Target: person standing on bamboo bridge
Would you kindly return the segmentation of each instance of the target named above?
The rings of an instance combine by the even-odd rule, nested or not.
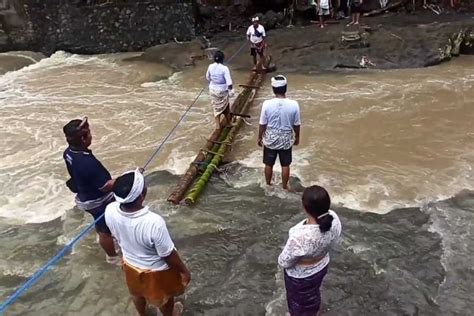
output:
[[[297,146],[300,141],[300,126],[301,124],[299,103],[286,97],[287,87],[287,79],[281,75],[277,75],[271,79],[271,83],[275,98],[264,102],[261,110],[259,131],[258,136],[258,145],[264,147],[263,152],[263,162],[265,165],[265,177],[267,185],[271,185],[273,173],[273,167],[278,155],[282,169],[282,185],[284,190],[289,190],[288,182],[290,175],[290,166],[292,162],[292,149],[293,145]]]
[[[234,96],[233,84],[232,81],[229,68],[223,64],[224,60],[224,53],[221,51],[216,51],[214,55],[214,63],[209,66],[206,74],[206,78],[209,83],[209,93],[214,113],[216,128],[217,130],[221,129],[221,116],[224,115],[224,126],[231,126],[230,103],[229,98]]]
[[[253,58],[253,62],[254,66],[253,70],[256,71],[257,69],[257,54],[258,54],[261,62],[262,70],[266,70],[265,64],[265,55],[266,43],[265,39],[266,37],[266,33],[263,25],[259,24],[259,18],[255,16],[252,20],[252,25],[248,27],[247,33],[247,37],[250,43],[250,53]]]
[[[147,192],[144,175],[138,170],[125,173],[114,182],[113,190],[116,201],[108,205],[105,214],[105,219],[113,235],[117,240],[122,250],[123,256],[123,268],[127,285],[136,308],[140,316],[144,316],[147,303],[158,307],[164,316],[174,316],[181,315],[184,307],[180,302],[175,303],[175,297],[183,294],[191,279],[190,273],[178,254],[172,241],[163,218],[149,209],[144,203]]]
[[[69,189],[76,194],[75,201],[78,208],[91,214],[95,220],[99,219],[95,225],[96,231],[99,237],[99,244],[106,253],[107,262],[113,264],[120,264],[120,259],[116,252],[113,238],[103,216],[106,206],[114,200],[112,188],[114,182],[109,172],[93,154],[89,148],[92,142],[92,137],[87,117],[81,120],[80,119],[72,120],[62,128],[69,146],[64,152],[63,156],[70,178],[66,183]]]

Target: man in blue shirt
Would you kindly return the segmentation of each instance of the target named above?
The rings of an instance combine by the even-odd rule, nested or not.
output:
[[[117,263],[119,259],[115,250],[114,241],[110,231],[106,224],[103,214],[107,205],[114,200],[112,189],[114,181],[108,171],[92,153],[89,149],[92,139],[87,117],[82,120],[72,120],[63,127],[63,131],[69,145],[63,155],[70,178],[66,184],[73,193],[76,193],[75,201],[78,208],[91,214],[95,219],[102,217],[96,224],[96,230],[99,236],[99,242],[101,246],[107,254],[107,261],[110,263]]]

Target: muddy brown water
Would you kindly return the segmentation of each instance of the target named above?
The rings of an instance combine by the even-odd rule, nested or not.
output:
[[[386,71],[346,72],[310,76],[289,74],[289,96],[300,102],[303,123],[301,144],[294,150],[293,186],[320,184],[329,189],[344,226],[344,238],[332,257],[331,269],[323,288],[324,311],[330,315],[467,315],[472,308],[474,238],[471,231],[474,207],[473,178],[474,147],[472,123],[474,116],[474,57],[463,57],[433,68]],[[0,299],[4,299],[62,246],[90,222],[90,218],[73,208],[73,198],[64,185],[66,174],[61,154],[65,147],[61,126],[70,119],[87,115],[91,122],[94,152],[115,175],[144,163],[203,86],[205,63],[157,82],[155,78],[168,75],[166,68],[154,64],[122,62],[123,55],[81,56],[57,53],[35,64],[0,76],[0,201]],[[283,279],[275,261],[287,235],[288,228],[302,217],[298,194],[287,194],[276,188],[269,190],[263,184],[260,148],[255,144],[260,103],[271,95],[268,82],[260,92],[247,127],[242,130],[230,155],[231,162],[213,179],[197,206],[191,208],[170,206],[165,202],[167,195],[214,127],[208,95],[203,95],[148,171],[149,204],[166,218],[172,235],[193,274],[192,284],[186,296],[186,315],[285,315]],[[11,308],[5,315],[130,315],[134,313],[120,270],[106,264],[91,233],[82,243]],[[239,71],[232,74],[236,83],[244,83],[248,73]]]

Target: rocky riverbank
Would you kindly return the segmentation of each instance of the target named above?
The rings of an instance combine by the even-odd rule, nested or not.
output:
[[[268,40],[272,57],[279,70],[283,72],[293,72],[308,73],[347,68],[355,69],[362,68],[384,69],[425,67],[439,64],[463,53],[472,55],[474,42],[474,23],[473,14],[437,16],[427,12],[411,15],[394,13],[382,16],[363,19],[363,25],[359,27],[346,27],[344,20],[330,24],[326,29],[321,29],[314,24],[272,30],[268,32]],[[237,51],[246,40],[243,30],[215,34],[208,42],[202,39],[180,44],[173,43],[149,49],[141,56],[136,59],[167,64],[177,71],[194,65],[197,60],[206,58],[205,48],[210,46],[221,49],[229,57]],[[248,69],[251,65],[247,47],[232,62],[234,69]]]

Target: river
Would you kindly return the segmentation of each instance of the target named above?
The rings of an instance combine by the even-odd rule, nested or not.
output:
[[[300,102],[303,123],[301,144],[294,150],[293,186],[320,184],[327,188],[333,199],[333,207],[341,216],[344,232],[341,244],[333,253],[331,267],[323,287],[323,308],[326,315],[467,315],[472,310],[474,243],[472,224],[474,220],[474,183],[472,167],[474,160],[474,58],[465,56],[435,67],[403,70],[331,73],[308,76],[289,73],[289,96]],[[0,299],[4,299],[61,247],[91,221],[90,217],[73,208],[73,197],[64,184],[66,176],[62,153],[66,146],[61,127],[71,119],[88,115],[93,135],[93,152],[115,176],[143,164],[203,87],[206,62],[199,63],[195,68],[171,75],[168,79],[156,81],[158,77],[170,75],[161,65],[123,60],[133,54],[81,56],[58,52],[36,64],[0,75],[0,213]],[[241,131],[228,160],[234,160],[214,178],[195,207],[171,206],[165,201],[171,188],[185,170],[214,126],[207,93],[202,96],[148,171],[149,194],[148,203],[166,219],[172,236],[192,272],[193,282],[186,296],[186,315],[286,315],[282,276],[276,261],[290,226],[302,218],[298,194],[284,192],[276,187],[270,190],[265,187],[260,149],[256,144],[259,109],[263,100],[272,96],[268,81],[251,110],[250,124]],[[9,310],[8,315],[129,315],[134,313],[120,269],[107,265],[93,235],[89,234],[55,269],[50,272]],[[236,70],[233,75],[235,83],[244,83],[249,73]]]

